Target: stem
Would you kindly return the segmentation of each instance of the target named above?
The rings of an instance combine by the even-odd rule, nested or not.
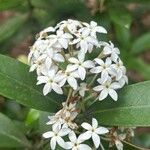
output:
[[[135,145],[126,141],[121,140],[123,141],[122,142],[129,145],[133,147],[133,150],[135,148],[136,149],[143,150],[143,149],[143,148]],[[148,149],[144,149],[145,150],[150,150]]]
[[[97,73],[96,75],[94,75],[93,79],[91,81],[88,86],[91,86],[95,81],[98,75]],[[103,58],[104,56],[102,52],[101,51],[97,58]]]
[[[92,94],[94,93],[91,94],[84,99],[84,102],[88,101],[90,99],[96,96],[97,95],[93,95],[96,93]]]
[[[68,94],[67,98],[66,103],[68,103],[72,94],[73,90],[74,89],[70,88]]]
[[[100,146],[102,150],[105,150],[102,144],[100,142]]]
[[[94,83],[98,75],[97,73],[96,75],[94,75],[93,79],[91,81],[88,86],[89,87]]]

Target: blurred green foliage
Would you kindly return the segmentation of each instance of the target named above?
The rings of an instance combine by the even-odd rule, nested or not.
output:
[[[108,35],[102,35],[98,38],[101,40],[112,40],[121,51],[121,56],[128,70],[130,82],[135,82],[143,80],[150,80],[150,64],[149,66],[150,58],[150,19],[147,19],[150,14],[150,0],[0,0],[0,53],[3,54],[8,55],[12,54],[12,49],[17,47],[21,45],[23,41],[29,38],[29,42],[25,44],[27,53],[30,45],[32,45],[35,39],[36,34],[41,30],[46,27],[55,25],[58,22],[62,20],[71,18],[76,19],[83,21],[89,22],[92,20],[96,21],[100,25],[104,26],[108,30]],[[16,131],[16,139],[10,140],[12,137],[9,137],[10,143],[10,145],[14,144],[14,148],[20,146],[21,140],[23,138],[26,138],[22,135],[24,131],[26,135],[29,140],[30,140],[32,145],[36,145],[34,150],[45,150],[40,146],[43,144],[36,129],[37,127],[37,120],[39,120],[38,124],[39,132],[43,132],[45,127],[43,123],[47,121],[47,119],[43,117],[48,116],[42,112],[32,109],[26,108],[16,103],[0,97],[0,110],[9,117],[16,121],[13,121],[15,124],[22,132]],[[137,139],[134,139],[134,143],[145,147],[150,148],[149,142],[150,138],[148,134],[142,134],[142,137],[140,134]],[[0,132],[4,131],[6,136],[0,137],[0,147],[5,147],[8,144],[9,148],[9,143],[3,143],[9,131],[10,133],[13,132],[5,129],[7,128],[0,128]],[[6,117],[0,114],[0,118],[10,123],[11,127],[12,122]],[[5,126],[5,122],[2,123],[0,125],[1,126]],[[36,105],[36,98],[33,105]],[[26,143],[29,148],[30,144]],[[16,126],[12,128],[16,130]],[[0,150],[5,150],[4,148]]]

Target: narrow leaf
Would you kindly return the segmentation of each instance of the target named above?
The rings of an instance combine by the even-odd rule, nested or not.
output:
[[[17,128],[10,119],[5,116],[1,113],[0,114],[0,147],[12,147],[10,148],[17,147],[30,147],[30,145],[26,138],[20,130],[18,129]]]
[[[131,52],[134,54],[138,54],[145,51],[150,49],[150,32],[148,33],[147,33],[143,35],[137,39],[135,41],[132,46],[132,48]]]
[[[0,25],[0,38],[1,36],[0,40],[0,44],[1,43],[13,36],[23,24],[26,19],[26,15],[19,15],[15,17],[7,20],[7,21]]]
[[[42,92],[42,88],[41,87],[36,85],[36,74],[34,73],[29,73],[29,66],[26,65],[16,60],[6,56],[2,55],[0,55],[0,94],[6,97],[17,101],[17,102],[30,107],[37,109],[46,111],[51,112],[55,111],[59,104],[63,99],[63,97],[61,97],[61,100],[59,95],[54,93],[49,94],[49,96],[44,96]]]
[[[21,4],[22,6],[23,1],[21,0],[0,0],[0,11],[2,11],[14,8],[19,7]]]

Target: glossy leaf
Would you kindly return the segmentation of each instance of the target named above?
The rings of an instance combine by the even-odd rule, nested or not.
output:
[[[21,4],[22,6],[23,1],[21,0],[0,0],[0,11],[2,11],[14,8],[19,7]]]
[[[40,115],[38,110],[34,109],[30,109],[27,116],[26,120],[26,124],[29,125],[33,123],[37,120],[38,120],[39,116]]]
[[[150,80],[150,65],[144,62],[142,59],[138,58],[134,59],[136,58],[130,58],[129,60],[130,64],[130,68],[136,70],[144,79],[149,80]]]
[[[119,98],[117,102],[115,102],[111,99],[107,99],[100,102],[100,101],[97,102],[92,105],[91,108],[93,111],[93,116],[97,118],[101,124],[104,124],[110,126],[115,126],[113,125],[120,126],[150,126],[150,116],[149,118],[150,110],[150,91],[149,93],[150,85],[150,81],[147,81],[143,82],[127,86],[120,91],[119,92]]]
[[[146,50],[149,50],[150,48],[150,32],[148,33],[147,33],[143,35],[137,39],[135,41],[132,46],[132,48],[131,52],[135,54],[138,54]]]
[[[0,44],[1,43],[5,41],[9,38],[13,36],[23,24],[26,19],[26,15],[19,15],[17,16],[12,18],[6,21],[2,24],[0,26],[0,38],[1,36],[0,40]]]
[[[63,99],[63,97],[62,96],[60,100],[60,96],[58,94],[52,93],[47,96],[44,96],[42,92],[42,88],[41,87],[36,85],[36,74],[34,73],[29,73],[29,66],[26,65],[16,60],[6,56],[0,55],[0,95],[2,95],[6,97],[17,101],[17,102],[27,106],[30,107],[37,109],[51,112],[55,111],[59,104]]]
[[[0,147],[12,147],[10,148],[17,147],[31,147],[30,143],[28,142],[26,138],[20,130],[14,125],[12,121],[1,113],[0,114]]]

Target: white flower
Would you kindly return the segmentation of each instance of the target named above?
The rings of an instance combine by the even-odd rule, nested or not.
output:
[[[53,62],[53,61],[58,62],[64,62],[64,58],[60,53],[56,53],[58,52],[56,51],[52,48],[46,48],[48,49],[44,52],[46,53],[44,53],[40,56],[43,57],[45,61],[45,64],[48,69],[50,68]]]
[[[119,140],[115,140],[115,144],[118,150],[123,150],[123,145],[121,141]]]
[[[80,96],[84,97],[86,91],[88,91],[87,84],[83,82],[84,83],[80,83],[79,90],[79,92]]]
[[[66,117],[70,117],[71,115],[71,113],[75,113],[76,112],[77,114],[76,109],[76,103],[71,103],[67,104],[65,101],[64,103],[62,103],[64,111],[64,115],[65,113]]]
[[[53,70],[49,70],[48,73],[44,73],[44,75],[42,75],[38,76],[37,81],[38,79],[37,85],[45,83],[45,85],[43,89],[43,94],[46,95],[50,92],[51,92],[52,88],[56,93],[61,94],[63,94],[63,92],[61,88],[61,85],[59,84],[63,77],[60,75],[56,74],[56,70],[52,69]]]
[[[45,35],[47,32],[55,32],[55,28],[50,26],[50,27],[45,28],[44,30],[39,33],[39,38],[37,39],[42,39]],[[46,34],[46,36],[47,36],[47,35]]]
[[[88,50],[91,49],[91,45],[93,48],[93,45],[97,46],[98,44],[97,38],[96,40],[94,37],[93,37],[89,35],[89,33],[83,30],[82,33],[80,33],[76,34],[77,39],[75,39],[70,43],[73,44],[77,44],[76,47],[79,48],[80,46],[81,51],[85,53],[87,53]]]
[[[128,84],[128,77],[124,74],[119,80],[118,82],[122,88],[125,84]]]
[[[77,27],[82,27],[82,25],[79,21],[70,19],[66,20],[68,21],[64,20],[66,21],[61,21],[61,22],[57,24],[56,28],[60,28],[58,29],[63,30],[66,28],[72,33],[75,34],[73,33],[77,32]]]
[[[31,72],[35,70],[36,70],[37,74],[40,75],[43,71],[44,73],[45,68],[44,64],[43,61],[44,63],[44,58],[42,57],[38,57],[38,59],[35,59],[35,60],[31,62],[30,70],[29,71]]]
[[[89,131],[84,132],[86,133],[81,134],[81,137],[84,139],[88,139],[92,138],[94,144],[96,148],[98,148],[100,144],[100,139],[99,135],[105,134],[109,132],[110,131],[106,128],[104,127],[100,127],[98,126],[98,122],[94,117],[92,120],[92,126],[88,123],[82,123],[81,126],[85,129]]]
[[[68,44],[69,44],[71,38],[73,38],[73,36],[72,35],[68,33],[64,33],[63,31],[59,30],[58,29],[56,33],[58,34],[56,35],[53,34],[48,36],[48,39],[50,39],[50,45],[57,48],[62,48],[67,49],[68,48]]]
[[[102,44],[104,45],[103,54],[108,55],[110,55],[110,57],[112,60],[112,61],[116,62],[119,57],[118,54],[119,56],[120,52],[118,48],[114,47],[114,45],[110,40],[110,44],[105,42]]]
[[[65,121],[64,120],[62,117],[62,110],[59,110],[55,115],[49,116],[48,117],[50,120],[45,124],[49,125],[60,126],[63,124],[64,124]]]
[[[67,70],[69,71],[73,71],[77,69],[78,71],[79,77],[82,79],[80,80],[84,80],[86,76],[86,69],[94,67],[94,63],[90,60],[88,60],[84,61],[85,57],[85,54],[81,53],[78,53],[78,59],[74,57],[69,58],[69,62],[73,63],[75,65],[68,65]]]
[[[99,96],[99,100],[101,100],[105,99],[109,94],[113,100],[117,101],[118,97],[118,95],[116,91],[115,90],[120,88],[120,84],[117,82],[112,82],[111,78],[107,78],[109,79],[107,81],[103,83],[101,80],[101,79],[96,80],[101,84],[93,88],[94,91],[99,92],[100,92]]]
[[[87,144],[83,144],[81,143],[85,141],[85,139],[81,138],[80,134],[79,136],[78,139],[76,135],[72,130],[69,134],[69,136],[70,142],[66,142],[66,149],[79,150],[92,150]]]
[[[47,40],[37,40],[34,44],[30,49],[30,52],[28,56],[28,62],[32,62],[32,60],[38,59],[38,58],[41,54],[41,53],[45,51],[49,43],[49,41]]]
[[[79,78],[79,76],[77,72],[78,71],[74,71],[70,72],[67,68],[65,72],[60,71],[57,73],[63,76],[63,80],[61,82],[62,87],[66,82],[67,81],[70,86],[75,90],[77,90],[78,86],[76,77],[77,78]]]
[[[97,26],[97,23],[93,21],[91,21],[90,24],[84,22],[83,24],[87,27],[85,27],[82,29],[87,31],[85,32],[89,32],[91,36],[95,37],[96,39],[96,32],[101,33],[107,33],[106,29],[105,28],[101,26]]]
[[[126,69],[124,65],[123,67],[123,61],[122,63],[121,59],[118,59],[115,64],[112,64],[111,67],[113,69],[111,69],[113,73],[116,78],[117,81],[122,78],[122,76],[126,73]]]
[[[52,129],[52,131],[49,131],[43,134],[43,137],[46,138],[51,138],[50,143],[51,149],[54,150],[55,150],[56,146],[56,143],[63,148],[65,148],[65,143],[62,137],[66,136],[68,133],[69,135],[70,129],[66,128],[62,128],[59,126],[53,126]]]
[[[98,65],[99,66],[93,67],[90,71],[90,72],[95,73],[101,73],[101,78],[103,83],[104,82],[108,79],[110,73],[111,75],[112,71],[111,69],[112,61],[111,60],[108,56],[108,59],[107,57],[105,63],[102,59],[96,58],[94,59]]]

